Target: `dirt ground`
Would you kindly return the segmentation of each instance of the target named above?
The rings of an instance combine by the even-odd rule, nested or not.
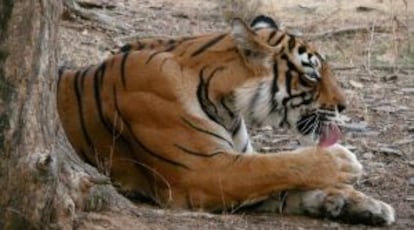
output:
[[[396,209],[397,223],[389,229],[414,229],[414,4],[409,0],[307,0],[297,1],[289,0],[279,1],[263,0],[261,5],[240,6],[240,1],[228,0],[126,0],[120,1],[98,0],[80,0],[88,10],[111,17],[109,23],[101,23],[81,18],[72,14],[67,14],[61,24],[61,64],[79,66],[96,63],[108,56],[111,48],[136,38],[156,36],[179,36],[228,29],[227,20],[234,15],[247,17],[257,12],[264,12],[278,19],[283,27],[295,34],[311,39],[313,44],[325,55],[335,68],[335,73],[346,92],[348,100],[348,107],[346,113],[348,120],[341,142],[355,152],[365,167],[365,174],[357,186],[360,190],[389,203]],[[163,210],[142,203],[141,221],[156,229],[372,229],[365,226],[351,226],[324,220],[268,214],[226,214],[216,215],[203,213]],[[284,130],[274,130],[269,127],[253,130],[256,150],[264,152],[295,148],[298,144],[298,136]],[[98,8],[86,3],[97,3]]]

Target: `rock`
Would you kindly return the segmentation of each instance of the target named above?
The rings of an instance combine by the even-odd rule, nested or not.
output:
[[[369,165],[369,167],[377,169],[383,169],[385,168],[385,164],[381,162],[370,162]]]
[[[274,149],[271,147],[267,146],[263,146],[262,148],[261,146],[261,150],[260,148],[261,152],[268,153],[266,152],[270,152]]]
[[[261,131],[273,131],[273,130],[272,126],[264,126],[258,129]]]
[[[360,82],[352,80],[350,80],[349,83],[352,87],[357,89],[361,89],[365,86]]]
[[[370,12],[376,10],[378,10],[372,7],[366,6],[358,6],[355,8],[357,12]]]
[[[330,223],[329,225],[330,229],[339,229],[340,225],[339,224],[334,222],[335,223]]]
[[[383,76],[382,79],[384,82],[395,81],[398,79],[398,75],[394,74],[390,74],[390,75]]]
[[[271,145],[278,144],[285,142],[288,142],[292,139],[286,138],[275,138],[271,140],[270,139],[270,143],[273,144]]]
[[[172,14],[173,17],[185,19],[189,19],[191,17],[185,13],[181,12],[177,13]]]
[[[381,112],[385,112],[392,113],[397,112],[397,108],[393,106],[387,105],[381,105],[383,106],[378,106],[373,108],[373,110]]]
[[[411,126],[407,128],[407,131],[411,133],[414,133],[414,126]]]
[[[414,195],[408,195],[410,196],[406,197],[406,201],[413,202],[414,202]]]
[[[367,122],[354,122],[352,123],[347,123],[339,125],[341,126],[341,127],[346,129],[350,131],[363,132],[365,132],[367,130],[367,126],[368,126]]]
[[[398,111],[405,110],[405,111],[410,110],[410,108],[406,106],[399,106],[397,107]]]
[[[408,161],[407,164],[412,167],[414,167],[414,161]]]
[[[284,10],[289,12],[296,13],[308,14],[312,14],[317,10],[318,6],[316,5],[312,6],[314,5],[297,4],[299,5],[287,7],[284,7]]]
[[[371,152],[367,152],[363,154],[362,157],[364,159],[369,160],[373,158],[374,156]]]
[[[375,151],[381,153],[383,153],[389,155],[393,155],[402,156],[402,152],[398,149],[390,147],[380,147],[374,150]]]
[[[376,137],[381,133],[377,131],[366,131],[364,132],[354,132],[352,133],[354,138],[358,138],[362,136],[365,137]]]
[[[414,186],[414,177],[410,177],[408,180],[408,184],[411,186]]]
[[[412,138],[403,138],[405,139],[401,139],[394,142],[393,144],[397,146],[410,144],[414,143],[414,139]],[[413,131],[414,133],[414,130]]]
[[[406,87],[408,88],[404,88],[400,89],[401,92],[409,94],[414,94],[414,87]]]

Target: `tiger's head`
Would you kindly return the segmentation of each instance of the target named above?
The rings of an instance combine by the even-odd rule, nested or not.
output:
[[[294,128],[305,136],[319,137],[320,144],[327,146],[333,144],[339,137],[339,130],[336,124],[340,113],[345,109],[346,105],[344,94],[333,75],[327,62],[316,50],[303,40],[280,29],[275,21],[265,16],[259,16],[254,19],[250,26],[251,32],[274,50],[270,64],[271,74],[259,81],[255,80],[246,83],[236,91],[236,106],[240,109],[247,121],[253,125],[257,124],[261,125],[266,124],[274,126]],[[232,27],[244,26],[235,22]]]

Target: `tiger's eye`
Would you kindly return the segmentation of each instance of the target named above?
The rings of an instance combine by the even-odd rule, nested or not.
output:
[[[306,47],[304,46],[300,46],[298,49],[298,53],[301,54],[305,53],[306,51]]]

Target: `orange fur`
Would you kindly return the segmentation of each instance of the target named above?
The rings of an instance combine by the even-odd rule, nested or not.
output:
[[[217,104],[248,82],[270,81],[272,75],[272,62],[279,63],[279,73],[283,74],[289,69],[281,55],[290,55],[287,41],[277,46],[270,46],[266,40],[272,30],[251,31],[245,24],[236,21],[231,33],[213,33],[197,37],[163,41],[154,40],[136,43],[108,58],[100,65],[77,71],[64,71],[60,77],[58,89],[58,107],[61,120],[69,140],[81,158],[93,165],[103,165],[109,168],[111,177],[125,193],[137,193],[149,197],[163,206],[212,210],[224,209],[251,202],[267,199],[271,194],[285,190],[326,188],[353,181],[361,172],[355,172],[355,163],[344,157],[340,149],[322,149],[318,147],[301,148],[293,152],[283,152],[272,154],[243,154],[239,152],[231,134],[203,112],[196,95],[200,94],[200,82],[205,81],[208,86],[208,100]],[[340,89],[328,70],[327,64],[323,62],[321,83],[314,87],[317,91],[316,104],[329,107],[345,103]],[[296,73],[292,85],[294,91],[302,90]],[[279,85],[284,85],[284,78],[278,78]],[[273,40],[285,34],[278,32]],[[304,43],[295,37],[298,46]]]
[[[197,131],[185,122],[184,118],[202,129],[215,130],[223,137],[231,140],[228,134],[219,129],[198,110],[194,95],[198,84],[199,71],[206,66],[223,66],[227,67],[211,83],[211,97],[217,99],[229,94],[236,88],[252,78],[260,79],[266,70],[263,65],[247,66],[245,58],[236,47],[232,37],[223,33],[224,39],[201,56],[192,56],[202,45],[221,34],[211,34],[191,39],[172,51],[159,53],[156,48],[129,53],[124,65],[126,80],[123,86],[121,72],[123,54],[118,54],[106,60],[101,66],[108,68],[100,78],[99,73],[99,66],[92,67],[81,80],[82,71],[64,73],[59,88],[59,108],[61,119],[70,140],[75,148],[85,160],[97,165],[96,159],[111,161],[111,177],[127,191],[136,191],[152,197],[161,203],[171,202],[170,205],[187,207],[187,198],[192,200],[192,205],[196,207],[217,208],[223,206],[223,198],[227,204],[240,203],[247,199],[256,199],[277,191],[296,188],[318,188],[344,181],[348,179],[345,173],[335,170],[335,161],[327,154],[319,153],[318,149],[312,148],[297,154],[282,153],[266,155],[241,155],[233,151],[227,143]],[[75,76],[78,73],[78,89],[85,88],[81,93],[84,123],[94,146],[88,146],[80,125],[79,107],[73,87]],[[206,154],[221,153],[208,158],[189,155],[172,148],[176,144],[185,143],[187,148]],[[113,121],[109,131],[103,123],[97,110],[94,87],[98,88],[104,120]],[[147,149],[175,163],[169,164],[147,153]],[[172,200],[168,201],[169,188],[172,192]],[[160,174],[155,175],[148,167]],[[114,155],[110,154],[110,149],[114,149]],[[127,144],[131,145],[131,149],[127,149]]]

